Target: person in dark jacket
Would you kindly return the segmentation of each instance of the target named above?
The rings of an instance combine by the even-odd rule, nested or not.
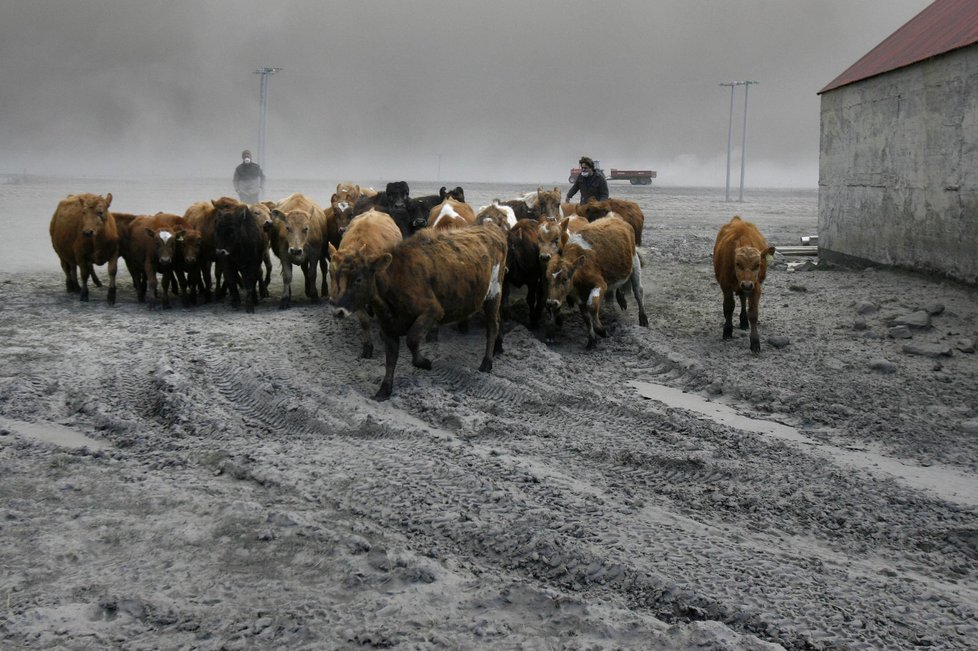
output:
[[[252,161],[251,152],[245,149],[242,153],[243,162],[237,166],[234,173],[233,182],[235,190],[238,194],[241,201],[248,204],[258,203],[265,181],[265,176],[260,166]]]
[[[597,201],[603,201],[609,198],[609,192],[606,179],[600,171],[596,170],[594,162],[590,157],[582,156],[579,162],[581,170],[566,196],[566,202],[570,202],[571,198],[580,190],[580,203],[587,203],[592,197]]]

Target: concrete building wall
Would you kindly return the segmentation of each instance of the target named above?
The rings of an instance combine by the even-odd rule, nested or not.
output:
[[[820,254],[828,260],[856,260],[939,273],[972,284],[978,283],[978,44],[904,68],[822,93],[818,229]]]

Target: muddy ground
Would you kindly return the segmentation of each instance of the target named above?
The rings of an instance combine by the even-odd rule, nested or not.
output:
[[[816,191],[755,191],[741,204],[723,202],[719,191],[612,186],[612,194],[638,200],[646,211],[644,284],[650,328],[639,328],[634,304],[603,310],[611,335],[589,352],[580,317],[569,311],[556,345],[528,327],[520,292],[491,375],[478,372],[485,332],[477,320],[467,335],[448,327],[427,347],[434,369],[415,370],[403,350],[390,402],[371,401],[383,374],[383,356],[361,360],[356,322],[304,301],[279,311],[280,278],[253,315],[219,304],[151,311],[136,302],[130,279],[120,272],[118,305],[107,307],[103,287],[85,305],[65,292],[60,270],[44,236],[17,241],[17,255],[39,261],[36,269],[0,266],[0,645],[7,649],[338,649],[384,647],[407,649],[882,649],[978,647],[978,305],[975,288],[892,270],[826,268],[814,258],[779,258],[767,279],[760,317],[762,353],[750,355],[745,332],[721,341],[721,299],[709,258],[716,229],[737,211],[758,224],[774,245],[794,245],[817,230]],[[149,206],[132,185],[115,190],[114,208],[124,211],[180,210],[191,202]],[[33,194],[112,191],[102,183],[75,183]],[[482,185],[468,191],[470,203],[483,204],[510,189]],[[29,218],[42,236],[56,199]]]

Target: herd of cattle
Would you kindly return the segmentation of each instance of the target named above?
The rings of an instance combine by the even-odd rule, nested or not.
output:
[[[560,188],[536,190],[518,198],[493,203],[476,211],[465,199],[463,188],[441,189],[439,194],[411,198],[407,182],[388,183],[384,192],[341,182],[325,208],[303,194],[249,205],[228,197],[194,203],[183,214],[136,215],[110,211],[112,195],[73,194],[60,202],[51,220],[50,235],[66,278],[66,289],[88,300],[88,280],[102,286],[93,266],[107,264],[109,305],[115,303],[118,260],[122,258],[132,278],[138,301],[168,308],[171,290],[188,306],[229,296],[232,306],[252,312],[260,299],[269,296],[273,255],[279,259],[283,284],[279,307],[288,309],[292,300],[293,264],[302,270],[305,296],[313,303],[326,296],[339,314],[356,314],[361,327],[362,357],[372,357],[371,322],[376,320],[386,351],[386,373],[375,399],[386,399],[391,393],[401,337],[405,337],[415,366],[428,369],[432,363],[419,352],[422,340],[436,335],[439,324],[458,323],[463,329],[469,318],[482,311],[486,322],[486,345],[480,371],[491,371],[494,355],[502,351],[502,319],[508,317],[510,289],[525,287],[531,328],[539,326],[546,310],[546,337],[551,342],[561,321],[562,305],[579,306],[587,333],[588,349],[606,334],[599,315],[603,299],[611,291],[622,310],[628,305],[624,290],[630,288],[637,305],[640,326],[648,327],[642,287],[640,247],[646,218],[636,202],[615,198],[578,205],[562,203]],[[734,294],[741,298],[740,328],[750,327],[750,350],[758,352],[757,307],[768,258],[773,252],[753,225],[736,217],[719,232],[714,251],[715,275],[724,293],[724,338],[731,338]]]

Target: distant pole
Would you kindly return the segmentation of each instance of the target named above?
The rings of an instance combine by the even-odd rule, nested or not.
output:
[[[267,111],[268,97],[268,77],[282,70],[282,68],[274,67],[260,67],[253,73],[261,75],[260,86],[260,116],[257,163],[264,171],[265,167],[266,137]]]
[[[745,86],[745,100],[743,121],[742,142],[741,171],[739,201],[743,203],[743,197],[746,159],[746,143],[748,111],[748,101],[749,85],[760,83],[756,81],[745,81],[741,83]]]
[[[728,83],[721,83],[718,85],[730,87],[730,107],[728,123],[727,163],[726,168],[726,184],[725,201],[730,202],[730,170],[731,154],[732,132],[732,125],[734,98],[734,88],[740,82],[730,82]]]

